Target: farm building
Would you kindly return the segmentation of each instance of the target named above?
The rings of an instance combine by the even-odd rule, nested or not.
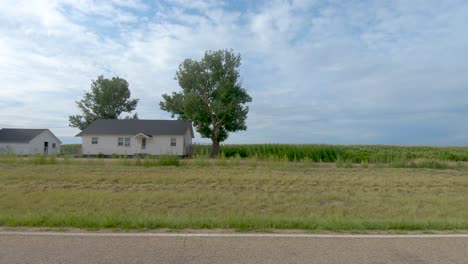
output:
[[[187,121],[173,120],[162,120],[111,119],[107,120],[98,120],[92,123],[76,136],[82,137],[82,154],[86,156],[107,155],[125,155],[129,156],[138,155],[172,155],[185,156],[190,154],[192,141],[194,134],[191,122]]]
[[[0,130],[0,153],[12,152],[18,155],[45,154],[59,154],[61,142],[49,129],[27,129],[5,128]]]

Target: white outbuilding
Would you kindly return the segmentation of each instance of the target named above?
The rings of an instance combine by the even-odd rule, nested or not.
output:
[[[125,155],[129,156],[138,155],[169,155],[186,156],[191,154],[192,139],[194,135],[191,121],[171,120],[165,120],[111,119],[106,120],[97,120],[92,123],[77,135],[82,138],[82,154],[85,156],[94,156],[103,155],[107,156],[116,155]]]
[[[6,128],[0,129],[0,153],[5,153],[12,152],[18,155],[45,154],[59,154],[61,142],[49,129],[28,129]]]

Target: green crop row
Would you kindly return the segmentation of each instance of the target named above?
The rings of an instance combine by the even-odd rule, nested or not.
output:
[[[226,157],[232,157],[268,159],[287,159],[291,161],[298,160],[309,160],[317,162],[334,162],[340,159],[356,163],[367,162],[375,163],[380,162],[388,163],[398,160],[429,159],[434,160],[459,161],[468,161],[468,147],[445,147],[423,146],[399,146],[377,145],[318,145],[309,144],[299,145],[277,144],[256,144],[234,145],[225,144],[221,146],[221,156]],[[210,149],[210,145],[195,145],[195,155],[207,155]]]

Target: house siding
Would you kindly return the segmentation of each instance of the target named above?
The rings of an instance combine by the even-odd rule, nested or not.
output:
[[[97,155],[101,154],[106,155],[134,155],[139,154],[162,155],[186,155],[184,143],[184,135],[164,135],[152,136],[151,138],[147,138],[146,149],[141,149],[141,137],[135,137],[135,135],[93,135],[82,135],[82,155]],[[130,137],[130,146],[118,146],[118,137]],[[171,138],[176,138],[176,146],[170,146]],[[98,137],[98,144],[92,144],[92,137]]]
[[[186,132],[184,136],[184,155],[191,155],[192,139],[191,129],[189,127]]]
[[[0,142],[0,153],[14,152],[15,153],[18,155],[26,155],[30,154],[30,147],[28,143],[16,143],[4,142]]]
[[[20,143],[0,142],[0,153],[5,152],[9,150],[12,151],[18,155],[44,154],[44,142],[48,142],[48,154],[60,154],[60,141],[48,130],[46,130],[34,138],[28,143]],[[54,150],[52,147],[53,142],[56,144],[56,148]]]

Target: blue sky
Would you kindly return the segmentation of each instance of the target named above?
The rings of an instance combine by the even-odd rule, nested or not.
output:
[[[206,50],[232,49],[242,55],[241,80],[253,98],[247,124],[249,130],[231,135],[226,143],[306,143],[438,145],[468,145],[468,2],[464,0],[432,1],[336,1],[300,0],[278,1],[217,1],[185,0],[165,1],[113,0],[109,1],[73,0],[20,0],[14,2],[0,0],[0,74],[2,81],[0,92],[0,127],[20,127],[49,128],[68,143],[79,130],[68,127],[68,116],[78,112],[75,103],[90,86],[91,80],[102,74],[106,77],[121,76],[129,82],[133,97],[140,98],[137,111],[143,119],[167,119],[171,116],[158,108],[161,95],[180,89],[174,78],[178,65],[186,58],[199,59]],[[196,142],[203,142],[197,134]]]

